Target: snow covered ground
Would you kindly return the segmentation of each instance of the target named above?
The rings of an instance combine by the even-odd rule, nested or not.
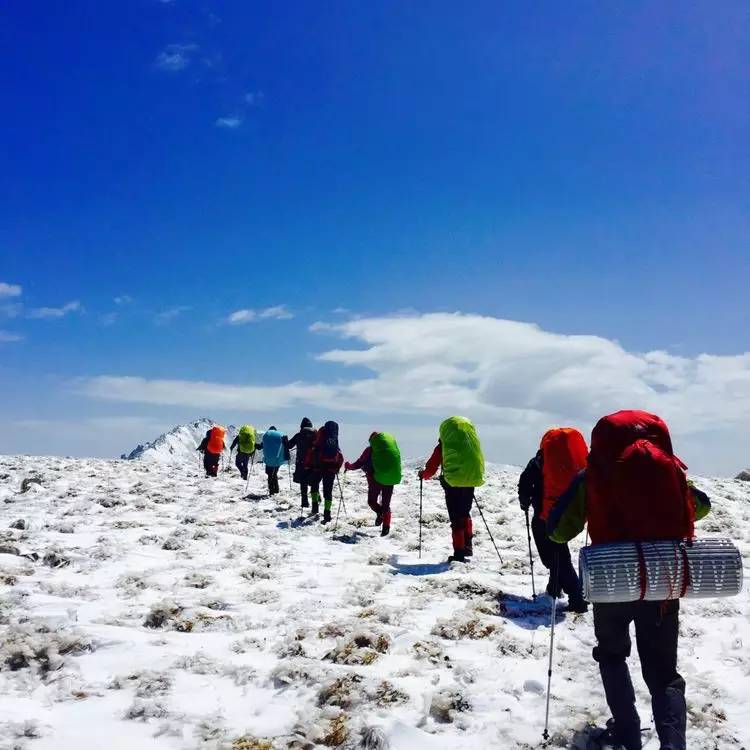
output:
[[[450,535],[441,490],[436,482],[425,483],[422,559],[418,559],[418,483],[411,469],[395,496],[392,536],[381,539],[366,504],[364,477],[355,473],[344,486],[348,515],[340,520],[338,531],[299,517],[298,499],[282,469],[282,494],[274,499],[244,498],[244,484],[233,467],[214,481],[203,478],[196,455],[180,467],[157,461],[114,461],[10,456],[0,460],[0,746],[47,750],[227,748],[233,750],[328,746],[415,749],[540,748],[544,715],[550,600],[543,596],[532,602],[524,519],[514,496],[518,469],[494,465],[478,497],[504,559],[501,566],[475,509],[475,557],[471,565],[446,565]],[[690,750],[750,747],[750,605],[747,588],[735,599],[683,602],[680,666],[688,684]],[[552,747],[582,747],[590,725],[601,726],[608,716],[592,651],[592,615],[574,616],[561,612],[557,623],[551,715]],[[714,500],[714,514],[701,524],[700,533],[732,536],[750,561],[750,484],[732,480],[697,480]],[[631,659],[643,720],[649,721],[648,697],[635,662]],[[256,466],[249,492],[262,495],[266,478]],[[537,564],[537,588],[546,583]],[[659,746],[652,733],[647,748]]]

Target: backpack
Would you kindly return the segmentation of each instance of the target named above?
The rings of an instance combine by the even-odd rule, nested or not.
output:
[[[220,454],[224,451],[225,445],[224,441],[225,433],[225,429],[220,426],[215,426],[209,430],[207,435],[208,439],[206,451],[213,454]]]
[[[249,425],[244,425],[239,429],[238,440],[238,447],[240,452],[247,454],[253,454],[256,449],[256,432],[255,428]]]
[[[463,417],[451,417],[443,422],[440,426],[440,439],[442,455],[443,478],[447,484],[453,487],[478,487],[484,485],[484,459],[478,437],[474,426],[469,420]]]
[[[592,542],[639,541],[690,539],[694,537],[695,510],[691,501],[685,473],[686,466],[674,455],[667,425],[657,416],[641,411],[621,411],[600,419],[592,433],[591,450],[586,475],[587,515]]]
[[[305,458],[304,467],[315,472],[338,472],[344,460],[338,445],[338,426],[336,422],[328,421],[317,432],[314,440]]]
[[[376,482],[382,485],[389,486],[400,484],[402,479],[402,468],[400,450],[394,437],[388,433],[380,432],[372,436],[369,441],[371,449],[373,476]]]
[[[283,436],[280,431],[268,429],[264,434],[262,440],[263,454],[263,458],[265,465],[272,468],[282,466],[287,460]]]
[[[577,474],[587,466],[588,448],[582,434],[575,428],[555,428],[547,431],[542,438],[540,448],[542,455],[542,485],[543,489],[542,506],[540,518],[546,521],[550,511],[557,499],[563,494]]]

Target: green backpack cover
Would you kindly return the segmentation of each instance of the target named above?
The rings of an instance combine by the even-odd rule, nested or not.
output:
[[[463,417],[451,417],[443,422],[440,427],[440,439],[442,450],[443,477],[447,484],[453,487],[478,487],[484,485],[484,459],[475,427],[469,420]]]
[[[238,443],[239,451],[244,453],[251,454],[255,453],[256,439],[256,432],[255,428],[249,425],[244,425],[240,428],[238,437],[239,439]]]
[[[381,432],[373,436],[369,441],[372,451],[373,476],[379,484],[390,486],[400,484],[402,480],[402,468],[400,450],[394,437],[387,433]]]

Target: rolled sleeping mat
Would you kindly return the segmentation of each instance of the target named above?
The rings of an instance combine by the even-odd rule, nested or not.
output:
[[[619,603],[643,600],[658,601],[681,598],[714,598],[735,596],[742,590],[743,580],[742,560],[738,549],[731,540],[719,538],[702,538],[691,541],[659,541],[611,543],[588,546],[581,549],[579,559],[579,571],[585,599],[594,603]]]

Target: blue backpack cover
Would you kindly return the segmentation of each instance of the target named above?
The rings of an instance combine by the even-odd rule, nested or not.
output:
[[[281,432],[277,430],[267,430],[264,434],[262,441],[264,462],[268,467],[278,467],[286,463],[286,455],[283,443],[283,436]]]

